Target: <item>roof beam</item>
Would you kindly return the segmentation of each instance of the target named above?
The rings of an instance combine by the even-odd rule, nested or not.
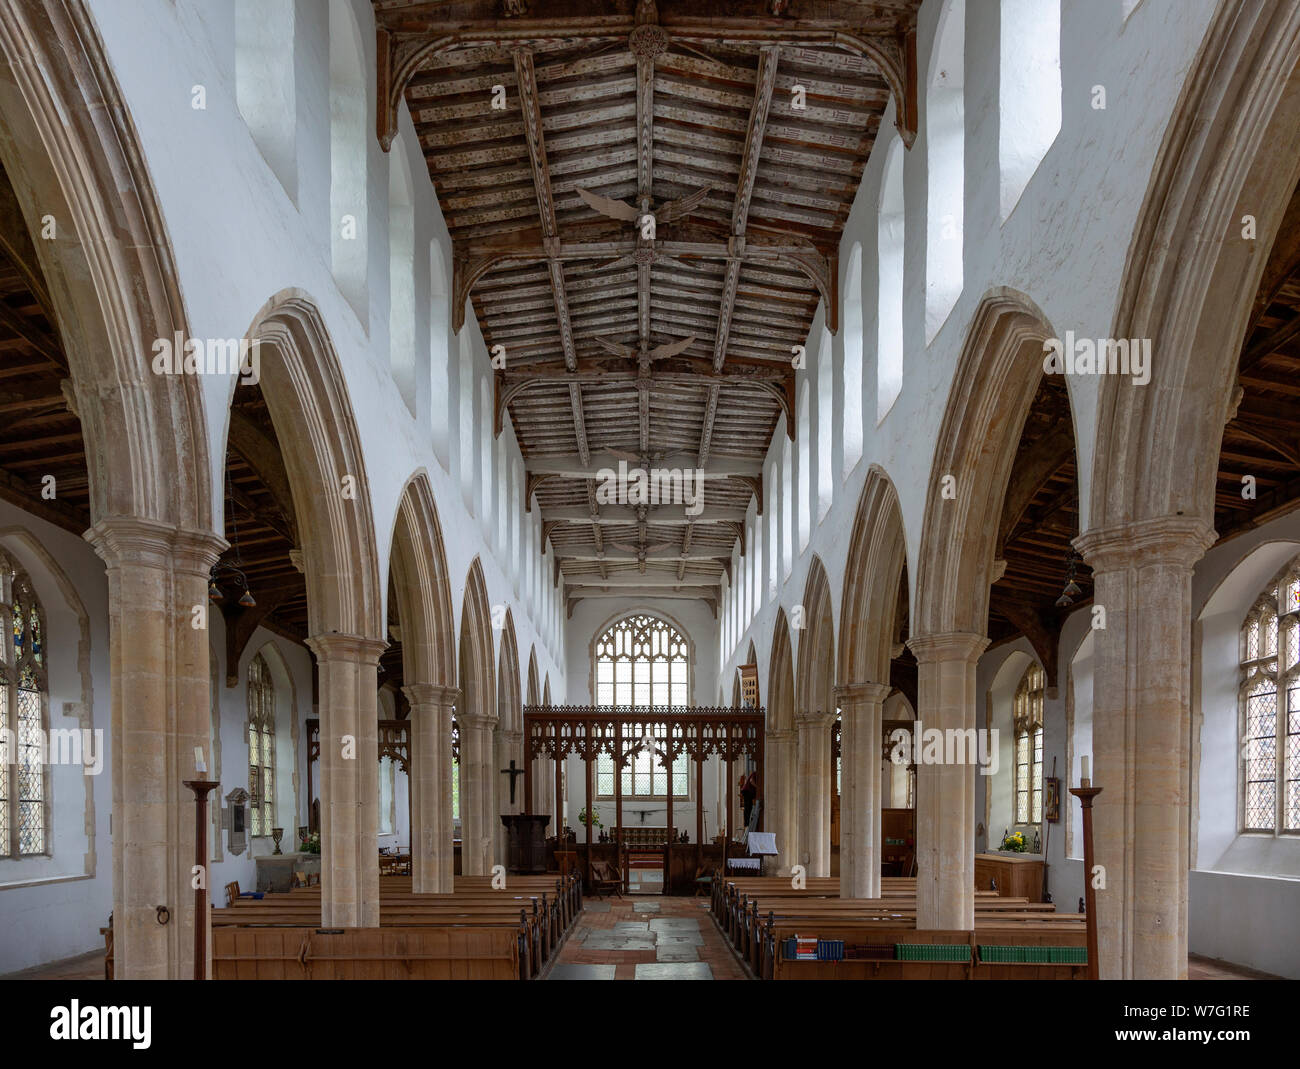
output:
[[[680,526],[691,523],[701,524],[718,523],[744,523],[747,510],[736,508],[705,508],[694,516],[688,515],[684,505],[663,504],[645,506],[647,510],[646,523],[658,526]],[[638,507],[607,505],[600,507],[596,515],[592,515],[587,508],[580,506],[565,506],[542,509],[542,520],[549,523],[591,523],[598,526],[631,525],[638,523]]]
[[[716,563],[730,556],[729,549],[719,548],[715,550],[684,555],[674,551],[645,551],[644,560],[648,563],[676,563],[680,561]],[[568,552],[564,556],[564,562],[590,563],[599,562],[610,564],[629,564],[640,563],[642,558],[637,551],[624,549],[611,549],[598,554]],[[677,578],[671,585],[678,585],[683,581]],[[581,582],[590,577],[575,577]]]
[[[605,479],[610,469],[615,473],[621,472],[620,464],[629,472],[639,467],[635,461],[629,461],[628,456],[606,451],[589,454],[589,458],[578,464],[573,456],[528,458],[526,462],[528,474],[577,479]],[[718,457],[708,464],[700,465],[695,469],[695,478],[714,479],[757,478],[762,475],[762,459],[735,457]],[[679,455],[686,458],[688,451],[682,450]]]
[[[625,40],[636,27],[635,14],[572,16],[571,0],[531,0],[526,17],[500,18],[495,0],[456,4],[458,19],[441,3],[376,10],[377,56],[377,136],[386,152],[396,135],[398,110],[408,84],[423,65],[444,51],[470,46],[496,49],[543,39],[602,42]],[[899,16],[882,15],[851,0],[819,0],[814,18],[797,18],[702,14],[697,0],[682,0],[681,4],[664,1],[659,23],[677,40],[708,46],[727,44],[837,47],[869,58],[889,86],[896,103],[896,123],[906,147],[913,145],[918,127],[918,104],[915,13]]]

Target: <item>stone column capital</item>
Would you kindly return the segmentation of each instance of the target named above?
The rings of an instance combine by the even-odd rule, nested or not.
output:
[[[102,518],[82,535],[110,568],[130,564],[152,567],[177,567],[206,575],[229,544],[222,538],[210,532],[188,529],[152,519],[132,516],[111,516]]]
[[[403,692],[412,706],[425,705],[431,705],[445,708],[454,706],[460,701],[461,693],[458,688],[426,683],[412,683],[402,687]]]
[[[504,742],[511,746],[521,745],[524,736],[522,731],[502,731],[501,736]]]
[[[812,730],[829,727],[835,720],[834,712],[816,711],[807,711],[795,713],[795,722],[798,727]]]
[[[797,736],[797,732],[793,729],[773,730],[770,729],[765,731],[765,741],[768,743],[781,743],[794,740]]]
[[[842,709],[863,704],[883,703],[893,689],[887,684],[863,682],[857,683],[840,684],[834,688],[834,696]]]
[[[457,722],[462,730],[475,729],[488,729],[497,723],[496,718],[485,714],[457,713]]]
[[[947,633],[915,636],[908,640],[907,644],[917,658],[918,664],[941,662],[963,661],[974,664],[988,645],[990,639],[986,636],[963,632]]]
[[[322,663],[332,661],[352,661],[364,664],[377,666],[379,658],[389,645],[385,641],[364,636],[332,632],[310,637],[305,642]]]
[[[1217,534],[1209,523],[1197,517],[1181,516],[1165,516],[1088,530],[1073,540],[1073,545],[1095,573],[1118,571],[1137,565],[1161,564],[1191,568],[1217,539]]]

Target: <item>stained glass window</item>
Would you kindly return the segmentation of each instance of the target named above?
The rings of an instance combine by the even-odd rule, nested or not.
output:
[[[1014,701],[1014,761],[1015,819],[1018,824],[1040,823],[1042,819],[1043,773],[1043,710],[1045,683],[1045,674],[1039,665],[1031,664],[1022,677]]]
[[[617,621],[594,643],[596,698],[597,705],[682,707],[690,705],[690,645],[688,639],[664,620],[640,613]],[[623,796],[668,797],[668,769],[659,761],[667,741],[665,725],[648,725],[641,746],[622,771]],[[596,796],[614,796],[614,766],[612,756],[604,753],[596,758]],[[672,788],[674,797],[689,797],[689,757],[677,754],[672,763]]]
[[[0,856],[15,857],[46,854],[49,849],[49,813],[46,722],[48,699],[45,665],[43,611],[27,574],[0,555],[0,583],[9,600],[0,609],[4,641],[0,643],[0,767]]]
[[[275,824],[275,777],[274,754],[275,712],[274,684],[268,667],[262,655],[258,653],[249,665],[248,692],[249,801],[251,836],[269,836]]]
[[[1241,780],[1240,823],[1245,832],[1300,832],[1300,556],[1274,578],[1249,613],[1242,627],[1240,702]]]

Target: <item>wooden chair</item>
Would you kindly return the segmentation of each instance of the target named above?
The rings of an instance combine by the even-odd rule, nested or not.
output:
[[[240,889],[237,881],[233,881],[225,884],[226,906],[230,908],[240,895]]]
[[[712,882],[712,876],[709,870],[704,866],[697,866],[693,880],[695,887],[694,897],[699,897],[704,894],[711,892]]]
[[[623,890],[623,878],[617,866],[602,860],[592,862],[592,879],[594,893],[601,898],[611,890],[621,898]]]

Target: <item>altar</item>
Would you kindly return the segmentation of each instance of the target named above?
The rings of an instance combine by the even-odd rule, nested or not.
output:
[[[319,877],[321,870],[321,859],[319,854],[296,852],[258,856],[254,858],[256,866],[256,889],[261,892],[286,893],[291,889],[294,873],[314,874]]]

